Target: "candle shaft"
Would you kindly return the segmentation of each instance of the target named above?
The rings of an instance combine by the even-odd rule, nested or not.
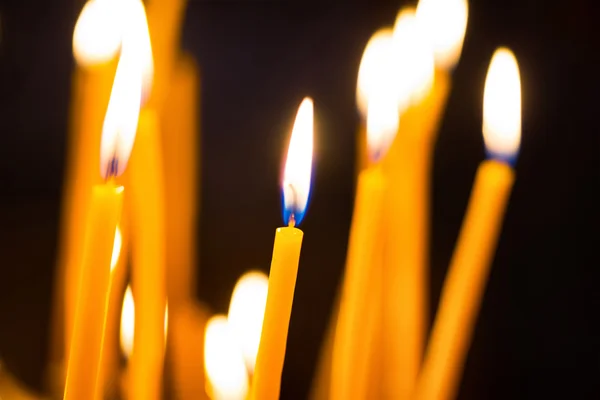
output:
[[[82,266],[82,273],[70,354],[64,396],[65,400],[95,399],[104,334],[104,329],[109,282],[110,268],[115,231],[119,220],[122,207],[122,187],[118,187],[111,183],[96,185],[93,190],[87,221]]]
[[[492,260],[501,228],[504,213],[514,180],[513,170],[507,165],[496,161],[485,161],[478,169],[466,216],[462,226],[457,245],[449,268],[422,371],[416,389],[414,400],[449,400],[455,398],[456,392],[489,273]]]
[[[389,189],[386,194],[387,241],[385,245],[384,264],[384,317],[383,340],[385,352],[384,362],[383,389],[385,398],[408,398],[413,389],[420,367],[425,339],[428,304],[428,284],[427,261],[429,233],[430,172],[437,129],[442,114],[449,89],[449,78],[448,73],[437,71],[433,88],[420,104],[412,107],[403,115],[397,135],[384,161],[384,167],[388,181]]]
[[[372,308],[373,302],[382,292],[376,284],[379,271],[382,267],[380,256],[382,249],[381,225],[383,214],[383,203],[385,187],[385,180],[381,168],[373,167],[362,172],[359,176],[343,287],[333,352],[332,379],[330,398],[336,400],[364,399],[367,395],[368,387],[370,352],[373,344],[376,320],[371,320],[377,315]]]
[[[155,400],[161,397],[161,382],[164,351],[164,318],[166,299],[164,233],[164,187],[159,145],[158,124],[155,113],[149,110],[143,110],[140,114],[137,136],[130,163],[129,172],[131,201],[128,215],[131,215],[132,271],[133,290],[136,303],[134,345],[131,363],[132,400]]]
[[[295,287],[303,234],[301,230],[291,227],[277,228],[275,238],[274,247],[269,279],[269,286],[262,331],[253,378],[251,400],[279,400],[281,377],[285,355],[287,337]]]

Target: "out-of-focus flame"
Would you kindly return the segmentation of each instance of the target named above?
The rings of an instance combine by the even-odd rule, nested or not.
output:
[[[234,289],[231,300],[228,313],[228,319],[231,331],[240,346],[247,366],[250,371],[253,371],[259,346],[266,304],[268,288],[268,278],[263,272],[253,271],[245,274],[239,279]]]
[[[119,226],[117,226],[115,233],[111,263],[110,269],[113,270],[117,264],[118,263],[121,250],[122,242],[122,235]]]
[[[410,104],[419,102],[431,89],[434,79],[434,59],[431,47],[423,30],[417,19],[414,8],[404,8],[398,15],[395,24],[393,33],[395,58],[397,65],[395,72],[398,76],[397,85],[398,103],[401,111]]]
[[[374,98],[369,103],[366,125],[367,129],[367,143],[370,159],[374,162],[378,161],[385,153],[392,143],[398,129],[399,123],[399,112],[395,97],[383,95]]]
[[[121,45],[122,33],[120,23],[117,17],[118,13],[118,3],[113,0],[90,0],[84,6],[79,16],[74,29],[73,38],[73,51],[75,59],[79,65],[86,66],[105,62],[113,58],[117,53]]]
[[[393,49],[393,31],[387,27],[378,31],[371,37],[364,50],[359,69],[357,84],[357,106],[364,119],[368,113],[368,105],[371,99],[379,97],[384,93],[391,92],[395,89],[398,73],[395,69],[396,65],[395,55]]]
[[[123,302],[121,316],[120,339],[121,348],[124,355],[129,359],[133,351],[135,331],[135,303],[132,291],[130,286],[127,286],[124,297]],[[165,305],[164,325],[164,329],[165,345],[168,331],[168,304]]]
[[[208,322],[205,331],[204,367],[210,386],[211,398],[218,400],[244,400],[248,391],[248,378],[245,363],[240,349],[236,344],[235,338],[231,330],[226,317],[222,315],[212,317]]]
[[[313,102],[311,98],[305,97],[298,110],[289,145],[282,186],[283,191],[284,213],[284,220],[286,224],[294,225],[300,223],[306,210],[310,192],[312,168],[313,138]]]
[[[521,87],[518,63],[512,51],[506,48],[498,48],[493,56],[489,68],[485,84],[483,106],[483,126],[482,130],[487,151],[491,157],[508,160],[512,160],[518,153],[521,137]]]
[[[135,322],[135,305],[130,285],[128,286],[124,296],[121,316],[120,339],[121,348],[124,355],[128,358],[131,356],[133,349]]]
[[[468,5],[467,0],[420,0],[417,9],[417,17],[433,49],[434,53],[436,66],[443,69],[450,69],[454,67],[460,58],[466,30],[468,18]]]

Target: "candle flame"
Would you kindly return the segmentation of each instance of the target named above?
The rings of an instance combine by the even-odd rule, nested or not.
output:
[[[152,53],[145,11],[142,3],[138,0],[125,0],[120,16],[125,19],[127,23],[122,35],[122,50],[114,80],[110,98],[105,117],[101,142],[100,172],[102,177],[106,179],[112,176],[119,176],[124,172],[134,143],[143,91],[147,92],[152,68]],[[99,0],[103,1],[115,1],[113,0]]]
[[[245,274],[239,279],[234,289],[231,300],[228,313],[228,320],[232,333],[239,344],[241,348],[248,370],[253,372],[260,341],[268,290],[268,278],[264,273],[257,271],[253,271]]]
[[[121,316],[120,338],[121,350],[128,360],[133,352],[134,345],[135,327],[135,303],[131,287],[128,285],[126,289],[123,301]],[[165,304],[164,325],[164,329],[165,345],[168,331],[168,304]]]
[[[309,197],[311,182],[313,145],[313,102],[311,98],[306,97],[302,102],[298,110],[289,145],[282,186],[283,191],[284,213],[284,220],[286,224],[294,225],[300,223],[305,213]]]
[[[130,286],[128,286],[125,293],[123,301],[121,316],[120,339],[121,348],[124,355],[128,358],[131,356],[133,349],[135,322],[135,306],[132,292]]]
[[[226,317],[222,315],[218,315],[212,317],[208,322],[205,330],[204,353],[204,364],[206,375],[210,384],[211,398],[222,400],[244,400],[248,391],[248,378],[246,369],[242,355],[240,350],[237,346]]]
[[[485,84],[483,106],[483,134],[486,147],[491,157],[509,160],[513,159],[518,152],[521,138],[521,89],[519,69],[517,61],[512,51],[506,48],[498,48],[493,56],[488,71]]]
[[[113,250],[111,258],[111,268],[110,266],[111,272],[115,268],[118,262],[120,255],[122,244],[122,235],[119,226],[116,227],[113,248]]]
[[[420,0],[417,9],[417,17],[433,49],[435,58],[435,63],[438,68],[445,69],[452,69],[459,60],[464,40],[468,18],[468,5],[467,0]]]
[[[75,59],[79,65],[85,66],[103,63],[115,57],[121,46],[121,32],[120,25],[115,17],[117,13],[115,9],[116,2],[112,0],[90,0],[84,6],[79,16],[74,29],[73,38],[73,51]]]
[[[398,77],[397,82],[398,103],[401,111],[411,104],[419,103],[430,90],[434,81],[434,60],[432,48],[428,43],[426,35],[417,19],[414,8],[404,8],[398,15],[395,23],[393,36],[394,40],[394,50],[397,64],[396,73]]]

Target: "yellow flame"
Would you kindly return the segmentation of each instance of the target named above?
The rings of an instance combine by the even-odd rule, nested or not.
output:
[[[444,69],[450,69],[454,67],[460,58],[466,30],[468,18],[468,5],[467,0],[420,0],[417,9],[417,17],[434,51],[436,67]]]
[[[128,285],[126,289],[123,301],[121,316],[120,339],[121,349],[124,355],[129,359],[133,351],[135,331],[135,303],[131,287]],[[168,331],[168,304],[165,305],[164,324],[164,329],[165,345]]]
[[[122,235],[119,226],[117,226],[115,233],[113,248],[113,250],[111,260],[111,271],[114,269],[118,262],[120,255],[122,243]]]
[[[208,322],[206,327],[205,334],[204,364],[206,375],[210,384],[213,399],[224,400],[244,400],[248,391],[248,377],[241,351],[237,346],[226,317],[222,315],[218,315],[212,317]]]
[[[307,97],[303,100],[298,110],[289,145],[283,179],[283,188],[284,204],[286,209],[298,210],[302,213],[306,208],[310,191],[312,168],[313,138],[313,102],[311,98]]]
[[[395,63],[393,59],[393,31],[387,27],[376,32],[369,40],[364,50],[359,69],[357,84],[357,106],[363,117],[366,118],[368,111],[368,102],[379,93],[389,91],[390,86],[394,86],[392,82],[396,80],[397,71],[394,71]]]
[[[417,19],[414,8],[404,8],[398,15],[395,23],[393,37],[395,58],[397,65],[395,72],[398,76],[397,83],[397,91],[399,106],[401,110],[413,103],[419,103],[432,87],[434,79],[434,62],[433,53],[422,28]]]
[[[128,286],[124,296],[121,316],[120,339],[121,348],[124,355],[128,358],[131,356],[133,349],[135,322],[135,305],[130,285]]]
[[[518,151],[521,138],[521,89],[519,69],[517,61],[512,51],[506,48],[499,48],[493,55],[486,78],[483,105],[483,134],[485,143],[489,152],[503,156],[513,157]]]
[[[231,300],[228,313],[228,321],[233,334],[240,346],[247,366],[253,372],[261,335],[268,290],[268,278],[263,272],[253,271],[245,274],[239,279],[234,289]]]
[[[121,38],[122,34],[120,24],[116,17],[119,11],[115,8],[116,2],[112,0],[90,0],[84,6],[79,16],[74,29],[73,40],[73,51],[75,59],[79,65],[90,65],[103,63],[113,58],[117,53],[121,45]]]

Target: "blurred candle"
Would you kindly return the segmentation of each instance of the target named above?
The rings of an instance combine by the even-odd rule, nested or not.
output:
[[[42,400],[47,399],[39,394],[33,392],[20,383],[2,364],[0,359],[0,399],[13,400]]]
[[[134,140],[137,127],[141,89],[141,74],[130,54],[124,51],[119,61],[109,103],[104,121],[100,146],[100,176],[108,182],[94,186],[87,219],[82,266],[82,273],[78,299],[65,388],[64,400],[93,399],[98,391],[98,381],[104,334],[111,265],[115,233],[122,209],[123,188],[114,184],[114,179],[124,172]]]
[[[342,295],[333,347],[332,378],[330,390],[330,399],[335,400],[358,399],[368,398],[370,359],[380,321],[376,321],[377,310],[382,306],[381,302],[383,234],[382,230],[384,195],[386,188],[386,179],[379,163],[392,142],[399,125],[398,106],[392,84],[395,74],[391,60],[392,52],[392,35],[390,30],[377,32],[368,44],[364,54],[359,75],[359,86],[367,80],[371,81],[370,88],[365,94],[367,113],[367,142],[372,165],[359,174],[342,291]],[[373,46],[377,46],[382,52],[379,62],[367,66],[369,60],[364,60],[372,51]]]
[[[211,399],[216,400],[245,400],[248,390],[248,377],[241,350],[236,344],[236,342],[226,317],[222,315],[218,315],[213,317],[208,321],[205,334],[204,345],[204,366],[208,384],[207,391]]]
[[[290,142],[283,180],[284,221],[289,225],[276,230],[272,261],[269,278],[267,299],[264,319],[252,384],[252,400],[275,400],[279,398],[281,377],[285,355],[286,344],[303,234],[295,225],[300,223],[305,213],[308,201],[311,181],[313,138],[313,100],[306,97],[299,107]]]
[[[502,223],[504,213],[514,180],[514,172],[510,164],[518,154],[521,132],[521,93],[519,71],[516,59],[511,51],[501,47],[494,54],[487,75],[484,93],[483,135],[489,159],[483,162],[477,172],[467,211],[443,289],[424,364],[419,379],[414,398],[420,400],[447,400],[455,398],[464,363],[481,303]]]
[[[231,300],[228,313],[228,319],[231,330],[242,351],[246,365],[251,374],[254,370],[257,354],[260,341],[268,290],[268,278],[264,273],[257,271],[252,271],[243,275],[238,281],[234,289]]]
[[[162,151],[164,168],[165,198],[165,215],[166,263],[169,267],[167,271],[167,293],[172,309],[195,298],[197,230],[199,204],[198,185],[199,169],[198,148],[199,136],[198,127],[199,97],[198,93],[199,85],[198,69],[192,57],[185,54],[178,59],[174,69],[166,103],[162,114],[161,127]]]
[[[71,332],[73,328],[80,278],[86,216],[89,210],[93,186],[102,182],[97,170],[99,162],[101,129],[110,95],[117,62],[116,56],[120,45],[120,34],[113,24],[112,3],[101,0],[95,0],[87,3],[82,10],[75,26],[73,36],[73,52],[76,63],[72,83],[72,92],[67,162],[65,170],[66,174],[61,215],[61,234],[54,306],[51,360],[57,362],[61,359],[68,360]]]
[[[383,372],[384,382],[383,386],[384,396],[391,398],[407,398],[413,389],[422,360],[428,317],[428,261],[430,182],[430,174],[437,129],[442,116],[450,86],[449,63],[441,64],[442,55],[452,53],[456,62],[462,46],[467,16],[456,16],[461,13],[447,11],[441,16],[435,13],[439,8],[434,6],[432,11],[415,15],[414,9],[403,9],[399,14],[394,28],[395,56],[398,78],[396,82],[399,108],[403,111],[401,125],[384,163],[389,189],[386,195],[387,243],[385,247],[384,334],[383,347],[385,351]],[[436,36],[446,37],[459,30],[461,35],[452,35],[453,41],[442,51],[435,53],[431,37]],[[427,23],[432,15],[443,18],[445,23]]]

